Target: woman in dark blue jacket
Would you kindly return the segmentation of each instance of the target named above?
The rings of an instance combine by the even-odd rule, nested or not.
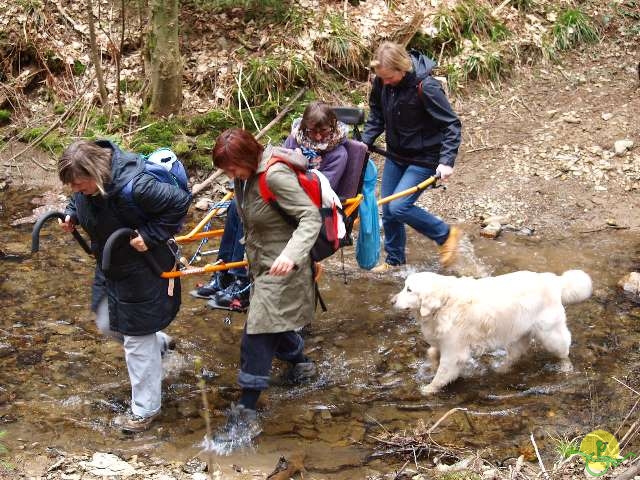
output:
[[[66,210],[66,217],[61,227],[69,232],[79,225],[89,234],[97,264],[92,295],[92,308],[97,314],[96,323],[102,332],[122,342],[132,389],[131,412],[115,419],[115,425],[124,431],[135,432],[147,429],[160,412],[162,367],[161,354],[169,345],[170,338],[160,331],[169,325],[178,312],[181,300],[179,279],[163,279],[152,272],[139,253],[148,250],[164,271],[174,269],[175,258],[167,243],[177,229],[188,209],[191,199],[189,194],[177,186],[157,181],[155,177],[145,171],[145,161],[140,155],[124,152],[111,142],[78,140],[65,150],[58,163],[59,179],[74,191]],[[115,244],[111,256],[111,267],[107,273],[100,270],[105,243],[111,234],[122,227],[134,228],[139,234],[130,240]],[[122,189],[131,181],[134,205],[122,193]]]
[[[435,63],[424,55],[414,51],[408,52],[400,45],[385,41],[376,51],[372,65],[376,73],[369,101],[370,110],[363,135],[363,142],[372,146],[378,136],[384,132],[389,155],[385,161],[380,194],[386,197],[416,185],[438,172],[444,182],[453,172],[454,163],[461,140],[461,122],[453,111],[440,83],[430,75]],[[385,235],[386,262],[371,270],[378,273],[386,272],[394,266],[405,264],[406,224],[433,240],[440,246],[440,261],[445,266],[450,265],[454,258],[461,232],[415,204],[421,192],[399,198],[384,205],[382,219]]]

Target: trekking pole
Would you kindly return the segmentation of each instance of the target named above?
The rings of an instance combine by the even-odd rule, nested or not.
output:
[[[213,230],[206,232],[201,232],[205,225],[215,216],[225,208],[221,207],[216,207],[211,210],[190,232],[185,235],[176,237],[176,242],[180,243],[184,243],[198,240],[205,238],[213,237],[222,235],[223,229]],[[233,191],[227,192],[219,203],[222,204],[228,201],[231,201],[234,195]]]
[[[149,250],[143,252],[139,252],[143,257],[145,261],[153,273],[163,278],[175,278],[193,274],[210,273],[248,266],[248,261],[231,262],[227,263],[208,264],[203,267],[194,267],[181,270],[163,271]],[[103,252],[101,269],[106,272],[110,269],[111,263],[112,251],[115,245],[123,241],[123,239],[128,240],[137,235],[137,232],[131,228],[123,227],[113,232],[106,241]]]
[[[381,199],[377,203],[378,205],[382,205],[390,202],[394,200],[414,193],[419,192],[424,190],[436,182],[440,177],[439,172],[432,176],[415,186],[397,193]]]
[[[49,220],[53,218],[58,218],[63,221],[65,220],[66,216],[63,212],[49,212],[38,219],[33,227],[31,253],[35,253],[39,251],[40,231],[44,224]],[[93,253],[90,247],[76,228],[71,233],[77,242],[88,255],[93,256]]]
[[[114,245],[121,242],[124,237],[127,241],[139,234],[136,231],[127,227],[123,227],[113,232],[106,241],[103,251],[101,268],[103,272],[107,272],[111,266],[111,258]],[[145,261],[152,271],[158,276],[162,276],[163,271],[154,258],[149,250],[143,252],[139,252],[143,257]]]

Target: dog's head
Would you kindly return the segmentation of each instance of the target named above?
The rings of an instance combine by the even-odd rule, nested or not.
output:
[[[409,275],[405,281],[404,288],[396,295],[392,299],[392,304],[395,309],[413,309],[418,310],[421,316],[425,317],[434,313],[442,307],[448,292],[444,280],[446,277],[430,272],[422,272]]]

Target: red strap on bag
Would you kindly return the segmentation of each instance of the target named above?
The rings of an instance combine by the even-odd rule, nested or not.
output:
[[[282,163],[288,166],[296,175],[299,183],[316,207],[320,208],[322,205],[322,194],[320,181],[314,173],[309,171],[298,169],[289,162],[282,158],[278,157],[272,157],[267,164],[265,170],[259,174],[259,185],[260,195],[266,203],[272,204],[278,202],[275,196],[268,186],[266,178],[266,175],[270,167],[277,163]]]

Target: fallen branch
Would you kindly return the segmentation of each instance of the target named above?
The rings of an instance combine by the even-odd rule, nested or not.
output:
[[[306,92],[307,88],[303,86],[283,109],[274,119],[255,135],[256,140],[260,138],[277,123],[288,113],[294,103]],[[192,187],[192,194],[195,195],[213,183],[213,181],[223,173],[223,170],[217,168],[208,178]]]
[[[630,480],[634,478],[639,472],[640,474],[640,463],[636,463],[638,464],[633,465],[627,469],[624,473],[621,474],[616,477],[615,476],[616,480]]]
[[[504,0],[501,4],[492,11],[492,16],[496,16],[511,0]]]
[[[18,166],[11,163],[17,158],[33,147],[37,145],[52,131],[56,128],[64,121],[65,121],[75,109],[82,99],[81,95],[68,110],[62,115],[44,132],[31,142],[23,149],[6,161],[10,164],[10,166],[16,167]],[[54,169],[43,165],[34,159],[29,157],[30,161],[46,171],[50,171]]]
[[[437,427],[437,426],[449,416],[457,411],[461,411],[465,412],[469,410],[466,408],[460,407],[456,407],[452,409],[451,409],[444,414],[434,425],[427,430],[427,434],[431,434]]]
[[[495,149],[499,148],[499,146],[489,145],[487,146],[485,146],[472,149],[465,151],[466,154],[475,152],[479,151]]]
[[[531,441],[533,445],[535,453],[542,471],[544,478],[548,480],[549,478],[547,472],[540,456],[538,448],[534,437],[532,432],[530,436]]]

